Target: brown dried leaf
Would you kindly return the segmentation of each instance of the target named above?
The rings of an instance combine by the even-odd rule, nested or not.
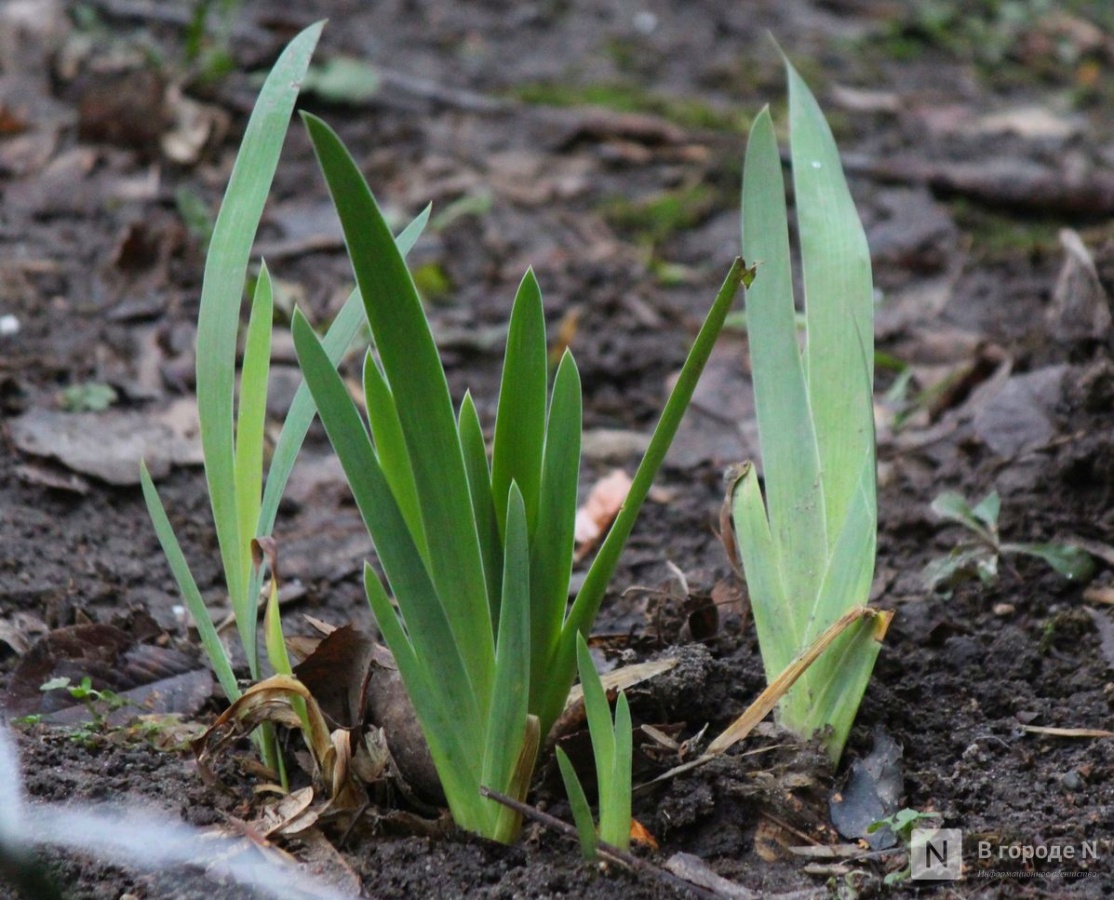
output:
[[[363,723],[366,705],[365,695],[376,655],[376,644],[369,636],[349,624],[330,632],[301,663],[294,667],[294,673],[314,697],[326,719],[342,728],[353,728]]]
[[[1102,285],[1092,255],[1077,232],[1070,229],[1061,229],[1059,236],[1065,255],[1053,292],[1053,297],[1046,316],[1049,327],[1055,337],[1061,341],[1072,342],[1103,339],[1109,334],[1112,322],[1110,299]]]
[[[33,639],[43,636],[49,631],[48,626],[38,617],[32,613],[24,611],[15,611],[5,619],[0,621],[0,641],[8,645],[16,654],[21,656],[27,653],[32,645]]]
[[[179,165],[193,165],[198,161],[205,148],[219,145],[228,131],[230,120],[228,113],[219,107],[199,102],[185,95],[179,86],[175,85],[167,89],[164,99],[166,111],[173,123],[169,130],[161,135],[160,146],[163,154],[166,158]]]
[[[202,776],[211,783],[215,780],[209,761],[213,755],[233,740],[249,733],[265,721],[301,732],[313,759],[316,779],[331,792],[330,803],[334,810],[350,810],[358,808],[362,802],[362,792],[348,775],[346,764],[341,763],[342,771],[339,776],[336,746],[318,704],[305,685],[292,676],[276,675],[248,688],[240,698],[228,708],[193,746]],[[305,729],[290,700],[299,696],[304,702],[309,728]]]
[[[265,805],[258,820],[255,824],[265,837],[269,838],[275,835],[292,835],[313,826],[318,818],[319,812],[310,808],[315,795],[313,787],[304,787],[281,797],[277,802]]]
[[[140,460],[145,458],[152,477],[157,480],[166,476],[173,465],[199,465],[203,462],[197,428],[196,401],[182,399],[155,415],[131,410],[111,409],[102,413],[67,413],[37,408],[10,422],[10,434],[14,444],[22,453],[55,458],[72,470],[99,478],[111,484],[138,485]]]
[[[584,505],[577,510],[574,530],[576,546],[576,559],[581,559],[592,550],[616,516],[624,503],[631,487],[631,478],[621,469],[615,469],[593,486]]]

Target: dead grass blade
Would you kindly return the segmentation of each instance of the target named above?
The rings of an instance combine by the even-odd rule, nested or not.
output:
[[[791,662],[732,724],[712,742],[700,757],[673,768],[655,779],[651,783],[659,782],[695,768],[724,753],[747,736],[774,708],[785,694],[801,676],[831,645],[842,633],[863,619],[873,619],[872,639],[879,641],[883,639],[893,615],[892,611],[879,610],[864,606],[857,606],[847,611]]]
[[[1114,738],[1114,731],[1100,729],[1021,725],[1021,729],[1028,733],[1059,737],[1074,738]]]

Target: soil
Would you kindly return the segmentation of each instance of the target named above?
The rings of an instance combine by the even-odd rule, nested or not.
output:
[[[896,612],[840,770],[828,773],[816,755],[768,729],[728,757],[639,795],[634,813],[661,845],[640,854],[656,865],[683,851],[760,896],[1106,896],[1114,887],[1114,740],[1038,733],[1029,728],[1109,729],[1114,716],[1111,596],[1114,370],[1104,292],[1114,290],[1110,187],[1114,19],[1104,3],[924,4],[876,0],[609,3],[257,2],[230,3],[232,31],[223,38],[215,8],[201,47],[228,52],[231,72],[210,81],[188,54],[190,23],[174,4],[40,3],[0,12],[0,313],[18,323],[0,358],[0,626],[0,688],[8,682],[34,631],[94,622],[141,628],[198,655],[175,610],[180,602],[136,485],[108,483],[97,424],[127,413],[149,420],[192,393],[192,345],[204,251],[182,216],[186,196],[215,211],[257,84],[246,73],[265,69],[298,27],[328,16],[317,60],[355,56],[382,72],[370,99],[303,98],[342,133],[384,206],[402,225],[431,200],[438,217],[412,253],[457,398],[470,387],[486,425],[494,419],[502,326],[522,272],[535,267],[552,332],[564,325],[585,382],[585,427],[646,434],[738,244],[738,184],[747,118],[768,101],[781,118],[785,82],[768,30],[809,81],[833,123],[874,253],[879,349],[911,367],[913,404],[895,398],[896,371],[879,366],[880,529],[874,603]],[[756,454],[742,336],[725,335],[697,401],[626,551],[597,626],[626,662],[673,653],[683,664],[634,696],[637,720],[674,725],[679,740],[719,733],[764,687],[753,628],[730,606],[703,646],[677,627],[684,617],[634,586],[662,587],[675,564],[699,593],[733,577],[716,529],[725,466]],[[685,893],[655,875],[587,866],[569,839],[535,827],[513,848],[394,825],[385,806],[383,829],[349,834],[340,851],[369,896],[669,897]],[[36,802],[117,800],[201,827],[251,814],[250,746],[240,744],[222,768],[223,790],[202,782],[192,755],[40,725],[17,731],[28,793]],[[836,843],[827,797],[887,733],[901,747],[900,807],[935,812],[965,835],[965,881],[882,885],[905,862],[899,852],[851,862],[800,858],[785,846]],[[286,581],[302,586],[284,613],[292,631],[306,631],[303,615],[370,626],[359,567],[371,548],[317,431],[276,525]],[[351,281],[306,136],[291,128],[262,235],[271,269],[314,321],[324,321],[345,297]],[[1036,557],[1003,555],[996,580],[929,591],[921,570],[969,537],[929,511],[945,489],[979,499],[995,488],[1000,496],[1005,541],[1090,541],[1100,568],[1090,584],[1064,579]],[[244,888],[124,870],[87,855],[48,853],[49,868],[71,897],[249,896]],[[168,462],[158,485],[202,591],[217,610],[222,606],[219,561],[200,467]],[[89,413],[92,464],[27,452],[15,423],[59,408],[66,388],[109,383],[118,396],[106,412]],[[213,131],[183,151],[166,148],[177,84],[213,122]],[[1008,857],[1019,846],[1097,848],[1080,878],[1059,877],[1059,866]],[[588,454],[581,474],[585,489],[616,465],[633,472],[638,457],[621,448]],[[272,383],[276,418],[296,379],[289,356]],[[1059,229],[1077,230],[1095,268],[1071,263]],[[543,784],[532,798],[567,816],[561,791]],[[516,100],[540,84],[569,106]],[[979,841],[1008,850],[1002,862],[977,860]],[[190,718],[211,722],[215,699]]]

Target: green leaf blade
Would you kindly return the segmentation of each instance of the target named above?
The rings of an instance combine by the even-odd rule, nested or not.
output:
[[[341,379],[302,313],[296,310],[293,326],[295,349],[323,423],[347,477],[355,499],[402,612],[414,650],[428,674],[427,681],[437,686],[460,719],[456,726],[467,746],[482,747],[483,708],[478,703],[482,699],[463,651],[456,642],[451,624],[399,507],[379,465],[358,412]],[[473,761],[476,779],[479,775],[479,762]]]
[[[365,399],[371,433],[380,465],[423,559],[429,565],[429,552],[414,475],[394,396],[370,351],[365,355],[363,376]]]
[[[283,424],[273,455],[267,478],[257,531],[259,535],[271,535],[280,501],[297,457],[316,412],[308,387],[304,382],[299,386]],[[350,346],[361,326],[366,320],[361,296],[358,289],[351,293],[330,326],[322,342],[330,361],[336,365]],[[431,207],[427,206],[395,239],[399,253],[405,257],[419,238],[430,216]]]
[[[244,348],[237,416],[235,447],[235,491],[241,540],[248,541],[249,551],[243,576],[245,585],[253,585],[250,545],[258,520],[262,493],[264,434],[271,349],[273,310],[273,295],[270,275],[264,263],[257,279]],[[255,594],[249,589],[241,596],[233,599],[241,604],[233,611],[252,675],[258,677],[256,634]]]
[[[606,785],[601,785],[600,820],[600,838],[624,851],[629,850],[631,829],[633,738],[632,720],[626,694],[620,691],[616,703],[614,723],[615,757]]]
[[[567,608],[575,540],[575,522],[581,451],[582,421],[582,398],[580,377],[571,354],[567,350],[559,363],[554,382],[545,436],[543,472],[537,519],[531,547],[531,640],[533,667],[531,675],[531,710],[539,709],[552,680],[547,670],[560,638]]]
[[[140,462],[140,477],[143,496],[157,536],[183,599],[197,627],[202,644],[226,697],[231,701],[239,699],[240,691],[229,658],[213,624],[209,613],[168,518],[164,507],[144,462]]]
[[[459,727],[459,712],[451,707],[451,694],[439,689],[437,680],[422,662],[375,572],[365,563],[364,575],[365,589],[375,619],[393,656],[418,718],[454,819],[463,828],[481,833],[488,833],[491,817],[479,793],[481,771],[474,765],[476,745],[469,742],[475,737]]]
[[[604,793],[603,789],[615,767],[616,753],[615,737],[610,708],[602,682],[593,662],[584,634],[577,633],[577,656],[585,708],[597,771],[600,775],[601,798]]]
[[[502,588],[503,542],[501,538],[491,488],[491,477],[482,427],[471,395],[467,391],[462,402],[458,419],[458,427],[462,450],[467,470],[474,515],[481,544],[492,622],[499,622]]]
[[[387,380],[394,394],[421,502],[433,579],[480,699],[490,697],[494,666],[494,638],[478,534],[472,517],[471,500],[452,404],[437,349],[413,282],[367,184],[336,134],[318,118],[302,113],[341,222],[358,285]]]
[[[555,752],[579,838],[582,854],[585,859],[591,861],[597,857],[598,839],[590,807],[582,785],[570,760],[562,748],[558,747]]]
[[[547,733],[561,711],[576,672],[576,634],[588,630],[595,618],[624,546],[687,408],[744,276],[743,262],[738,258],[731,267],[699,331],[651,437],[650,443],[636,472],[626,500],[596,556],[570,610],[549,667],[548,687],[540,694],[537,709],[543,733]]]
[[[524,739],[528,709],[530,666],[530,620],[529,541],[524,500],[513,480],[508,495],[508,510],[506,516],[505,555],[493,695],[484,751],[483,784],[507,794]],[[498,805],[491,801],[493,815],[499,815]]]
[[[785,60],[789,87],[790,145],[805,298],[808,389],[824,481],[824,497],[828,534],[837,534],[857,489],[859,462],[874,449],[872,394],[856,389],[859,381],[873,385],[873,288],[869,250],[866,237],[842,169],[839,153],[827,122],[814,96],[791,64]],[[862,377],[849,374],[862,370]]]
[[[808,734],[828,728],[822,739],[832,759],[839,760],[868,683],[881,645],[873,636],[876,623],[873,618],[866,618],[851,626],[805,673],[783,701],[782,718],[788,726]],[[815,606],[816,611],[804,641],[808,644],[849,609],[867,604],[874,572],[877,525],[874,498],[875,471],[872,456],[861,465],[859,486],[840,529]]]
[[[801,631],[791,598],[786,593],[758,481],[757,473],[752,465],[745,463],[745,470],[732,486],[734,524],[767,680],[771,683],[792,660],[801,647]]]
[[[197,396],[206,475],[226,579],[234,608],[244,608],[250,550],[239,526],[235,474],[233,414],[237,326],[249,256],[300,85],[324,23],[318,23],[304,30],[288,45],[268,75],[251,116],[215,224],[204,273],[197,333]]]
[[[747,145],[742,187],[743,255],[759,264],[759,274],[745,296],[756,411],[766,485],[766,500],[769,522],[786,594],[801,603],[815,596],[828,556],[819,453],[795,326],[787,215],[780,157],[768,108],[755,118]]]
[[[1091,580],[1094,576],[1096,568],[1093,558],[1084,550],[1071,544],[1041,543],[1012,543],[1002,545],[1001,552],[1013,552],[1031,556],[1041,559],[1055,571],[1067,579],[1083,584]]]
[[[529,532],[533,533],[536,522],[541,481],[546,412],[547,360],[544,314],[540,289],[532,270],[528,270],[518,289],[510,318],[493,444],[492,475],[492,494],[499,517],[501,534],[504,529],[509,488],[512,481],[518,484],[524,501]]]

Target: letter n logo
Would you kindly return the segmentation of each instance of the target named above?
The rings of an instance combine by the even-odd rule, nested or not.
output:
[[[959,880],[962,876],[962,831],[958,829],[914,829],[911,836],[910,849],[910,859],[911,879],[916,880]]]

